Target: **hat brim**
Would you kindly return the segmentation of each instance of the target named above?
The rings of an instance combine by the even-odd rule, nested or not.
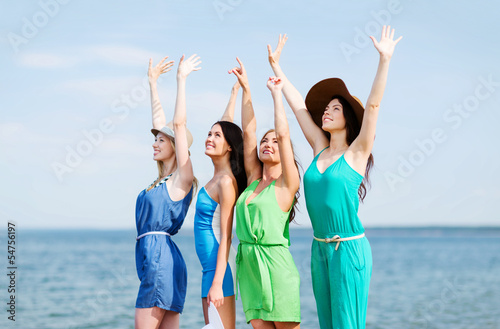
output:
[[[152,134],[155,136],[160,132],[164,134],[173,141],[175,142],[175,134],[173,130],[173,122],[171,121],[165,126],[160,129],[156,129],[156,128],[151,129]],[[188,144],[188,148],[192,146],[193,141],[193,137],[191,133],[187,127],[186,128],[186,132]]]
[[[332,99],[333,96],[338,95],[342,96],[352,107],[356,115],[358,121],[360,125],[362,124],[364,109],[363,105],[358,98],[350,94],[344,82],[338,78],[329,78],[316,83],[309,91],[306,97],[305,101],[307,109],[316,125],[321,128],[322,126],[322,117],[326,107]]]

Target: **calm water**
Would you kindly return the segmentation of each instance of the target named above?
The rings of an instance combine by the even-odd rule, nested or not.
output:
[[[500,328],[500,229],[367,229],[367,235],[372,247],[374,263],[367,317],[367,328]],[[104,329],[133,328],[135,299],[139,283],[135,271],[134,251],[135,231],[38,231],[18,230],[17,254],[18,258],[16,322],[8,321],[5,310],[0,317],[0,328],[100,328]],[[190,229],[184,229],[174,239],[183,253],[189,272],[189,282],[185,308],[181,321],[181,328],[201,328],[203,324],[200,297],[201,269],[195,252],[193,235]],[[312,232],[306,229],[291,230],[292,252],[301,277],[302,328],[318,328],[310,271],[310,248]],[[245,323],[240,301],[237,301],[237,328],[252,328]],[[0,281],[2,304],[7,302],[7,277],[2,275]],[[6,257],[2,256],[2,265],[6,272]],[[1,244],[5,247],[5,239],[1,239]]]

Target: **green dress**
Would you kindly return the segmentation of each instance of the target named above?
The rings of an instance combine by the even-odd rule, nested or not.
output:
[[[240,242],[236,261],[237,265],[237,278],[243,306],[247,322],[253,319],[261,319],[266,321],[287,322],[300,322],[300,298],[299,293],[300,281],[299,274],[288,248],[290,244],[289,235],[289,220],[290,210],[286,212],[282,211],[277,202],[275,191],[275,180],[246,205],[246,201],[254,192],[260,180],[256,180],[241,194],[236,203],[236,232]]]

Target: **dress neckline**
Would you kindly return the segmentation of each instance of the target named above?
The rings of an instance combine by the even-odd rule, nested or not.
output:
[[[169,175],[162,179],[157,183],[154,185],[155,186],[148,191],[150,191],[159,186],[165,183],[172,175],[173,174],[169,174]],[[146,190],[147,190],[155,183],[153,182],[154,183],[150,184]]]
[[[345,152],[340,155],[340,157],[333,162],[327,167],[325,169],[323,172],[320,171],[317,165],[318,160],[320,155],[328,148],[330,147],[328,146],[327,146],[316,156],[314,160],[315,162],[315,167],[317,171],[320,175],[322,175],[331,167],[336,163],[342,158],[344,158],[344,156]]]
[[[258,179],[257,181],[257,185],[255,187],[252,191],[252,192],[245,200],[245,204],[247,207],[251,203],[265,191],[263,190],[265,190],[272,185],[275,184],[276,180],[274,180],[260,191],[258,194],[249,201],[248,200],[250,197],[255,191],[255,190],[262,179]],[[255,182],[256,181],[254,181],[252,184]]]

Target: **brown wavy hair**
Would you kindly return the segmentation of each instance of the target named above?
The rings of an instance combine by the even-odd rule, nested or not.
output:
[[[300,186],[299,188],[296,192],[294,197],[294,201],[290,213],[289,218],[289,222],[295,221],[294,220],[298,203],[298,200],[300,196]],[[298,160],[294,151],[293,143],[290,141],[291,145],[294,156],[294,162],[296,167],[299,174],[299,182],[301,179],[301,174],[300,172],[302,168],[299,161]],[[275,132],[275,129],[269,129],[263,136],[259,144],[260,145],[267,134],[272,133],[270,132]],[[263,163],[259,160],[260,162],[263,167]]]

